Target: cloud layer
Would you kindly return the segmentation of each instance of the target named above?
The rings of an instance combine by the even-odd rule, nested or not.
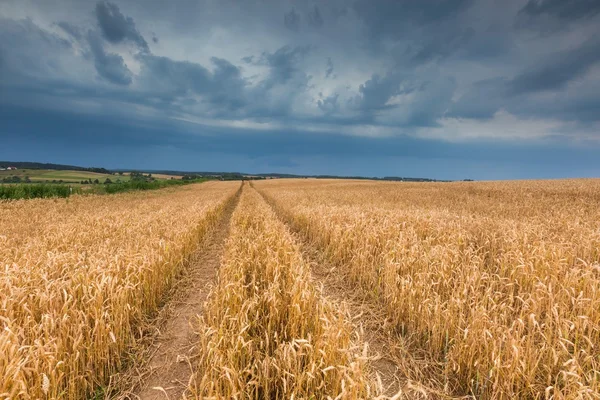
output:
[[[0,5],[0,103],[5,109],[26,110],[32,115],[51,113],[92,120],[105,120],[120,126],[152,127],[158,122],[170,128],[161,134],[162,143],[178,147],[179,138],[211,131],[222,140],[251,141],[259,137],[271,137],[271,153],[285,153],[285,148],[299,146],[303,137],[322,137],[339,145],[359,139],[371,143],[369,157],[393,157],[378,144],[401,138],[413,140],[425,147],[414,156],[431,158],[433,146],[489,146],[490,150],[502,146],[546,149],[550,146],[584,148],[600,146],[600,5],[587,0],[474,1],[470,0],[425,2],[384,0],[334,0],[327,2],[290,2],[182,0],[176,4],[153,0],[135,2],[58,0],[54,2],[7,0]],[[312,144],[312,156],[324,157],[323,149],[334,155],[332,148],[317,141]],[[132,129],[122,129],[123,141],[145,143],[143,137],[130,137]],[[275,166],[303,166],[280,159]],[[466,151],[462,163],[474,157]]]

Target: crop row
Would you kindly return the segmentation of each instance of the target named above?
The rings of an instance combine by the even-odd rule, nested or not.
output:
[[[106,385],[110,377],[130,364],[132,351],[143,332],[144,320],[157,309],[174,279],[207,230],[217,218],[227,199],[232,197],[239,184],[215,182],[159,191],[50,200],[38,199],[4,203],[0,209],[0,360],[0,398],[53,398],[76,399],[86,398],[101,385]]]
[[[199,323],[200,335],[197,369],[190,387],[189,398],[244,399],[289,399],[329,398],[345,399],[372,398],[375,394],[365,372],[362,348],[353,346],[351,329],[342,314],[325,301],[311,283],[309,269],[291,235],[267,205],[253,189],[246,189],[232,218],[232,225],[220,271],[218,283],[210,297],[204,314]]]
[[[597,398],[600,391],[600,222],[597,181],[576,181],[473,184],[403,184],[343,183],[332,181],[298,183],[259,182],[255,185],[272,202],[283,217],[309,241],[314,241],[342,273],[347,273],[354,284],[368,290],[380,301],[401,334],[443,366],[442,376],[430,380],[440,383],[430,391],[458,395],[474,395],[481,398]]]

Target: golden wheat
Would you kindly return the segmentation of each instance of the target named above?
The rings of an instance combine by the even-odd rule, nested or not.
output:
[[[517,398],[600,399],[600,180],[581,180],[484,183],[390,183],[359,181],[279,180],[254,184],[284,220],[321,251],[351,283],[379,302],[405,343],[434,367],[402,372],[407,388],[415,387],[414,377],[422,377],[417,389],[433,398],[455,395],[491,399]],[[127,355],[141,335],[146,317],[155,311],[201,237],[214,222],[240,183],[208,183],[161,191],[52,200],[11,201],[0,205],[0,398],[84,398],[133,361]],[[311,280],[309,269],[293,236],[265,201],[252,188],[246,188],[234,214],[218,283],[199,322],[198,360],[188,394],[189,398],[373,398],[381,388],[369,381],[365,351],[341,312],[324,299]],[[415,362],[401,367],[420,368]]]
[[[86,398],[101,385],[108,383],[110,376],[127,365],[129,349],[141,335],[141,321],[157,308],[169,286],[191,252],[197,248],[200,238],[217,217],[226,199],[232,196],[240,183],[210,183],[142,193],[131,193],[109,196],[75,196],[65,200],[27,200],[0,203],[0,398],[23,399],[45,398],[78,399]]]
[[[445,393],[494,399],[521,398],[583,399],[600,397],[600,180],[567,180],[493,183],[392,183],[323,181],[269,181],[256,184],[285,218],[309,240],[315,241],[338,268],[348,271],[354,283],[371,291],[374,297],[379,298],[401,333],[443,365]]]
[[[201,322],[198,369],[192,381],[190,398],[243,399],[324,399],[328,398],[347,399],[370,398],[375,394],[363,370],[362,348],[353,348],[351,341],[351,330],[341,314],[323,299],[310,283],[308,269],[291,235],[256,192],[248,189],[243,192],[239,207],[233,214],[231,236],[228,240],[217,287],[211,295]]]

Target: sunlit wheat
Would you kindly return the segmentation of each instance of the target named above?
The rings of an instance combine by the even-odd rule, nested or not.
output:
[[[128,365],[128,352],[141,335],[141,321],[158,307],[166,291],[192,251],[197,248],[200,238],[217,217],[226,199],[232,196],[239,184],[211,182],[174,189],[106,196],[77,196],[67,199],[43,199],[0,202],[0,398],[41,398],[82,399],[107,384],[111,375]]]
[[[484,183],[395,183],[316,181],[285,181],[259,182],[254,185],[272,201],[278,212],[309,240],[316,242],[329,259],[350,276],[355,285],[369,289],[382,303],[401,334],[442,364],[447,393],[485,398],[536,398],[575,399],[600,397],[600,276],[597,266],[600,261],[600,182],[596,180],[566,180],[568,181]]]
[[[361,349],[352,345],[350,328],[341,314],[333,309],[310,284],[308,268],[290,234],[256,192],[252,190],[246,190],[232,219],[232,227],[220,273],[218,285],[212,294],[201,322],[198,369],[191,386],[190,398],[245,399],[348,399],[371,398],[375,393],[365,375]]]

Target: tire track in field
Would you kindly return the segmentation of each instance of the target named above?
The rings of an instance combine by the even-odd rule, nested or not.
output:
[[[133,399],[152,400],[180,399],[187,387],[193,371],[189,361],[194,354],[195,345],[198,341],[193,324],[197,316],[202,313],[203,304],[206,300],[212,285],[216,280],[225,242],[229,234],[231,216],[239,201],[242,188],[234,195],[232,200],[228,201],[221,215],[215,225],[208,233],[201,248],[195,255],[186,271],[186,278],[180,293],[172,302],[170,316],[166,321],[156,342],[155,349],[148,363],[149,373],[135,391],[126,397]]]
[[[299,234],[293,233],[300,245],[304,259],[310,264],[312,277],[316,284],[322,286],[322,294],[339,308],[344,309],[355,331],[368,346],[369,354],[372,358],[369,364],[370,369],[379,377],[384,395],[392,396],[400,391],[400,379],[398,375],[398,366],[391,352],[392,343],[386,317],[383,308],[369,299],[366,294],[350,286],[345,276],[334,266],[325,260],[323,255],[317,247],[300,239]]]
[[[275,212],[278,217],[288,228],[295,238],[305,259],[311,267],[311,275],[316,287],[320,286],[325,297],[346,314],[353,327],[354,331],[363,342],[367,343],[371,359],[369,363],[370,368],[374,374],[373,378],[381,383],[385,398],[401,398],[401,383],[397,353],[394,349],[398,343],[399,338],[391,332],[384,309],[379,302],[373,300],[368,294],[351,284],[341,271],[325,259],[324,254],[316,245],[304,240],[302,236],[281,214],[272,200],[261,192],[257,191]]]

